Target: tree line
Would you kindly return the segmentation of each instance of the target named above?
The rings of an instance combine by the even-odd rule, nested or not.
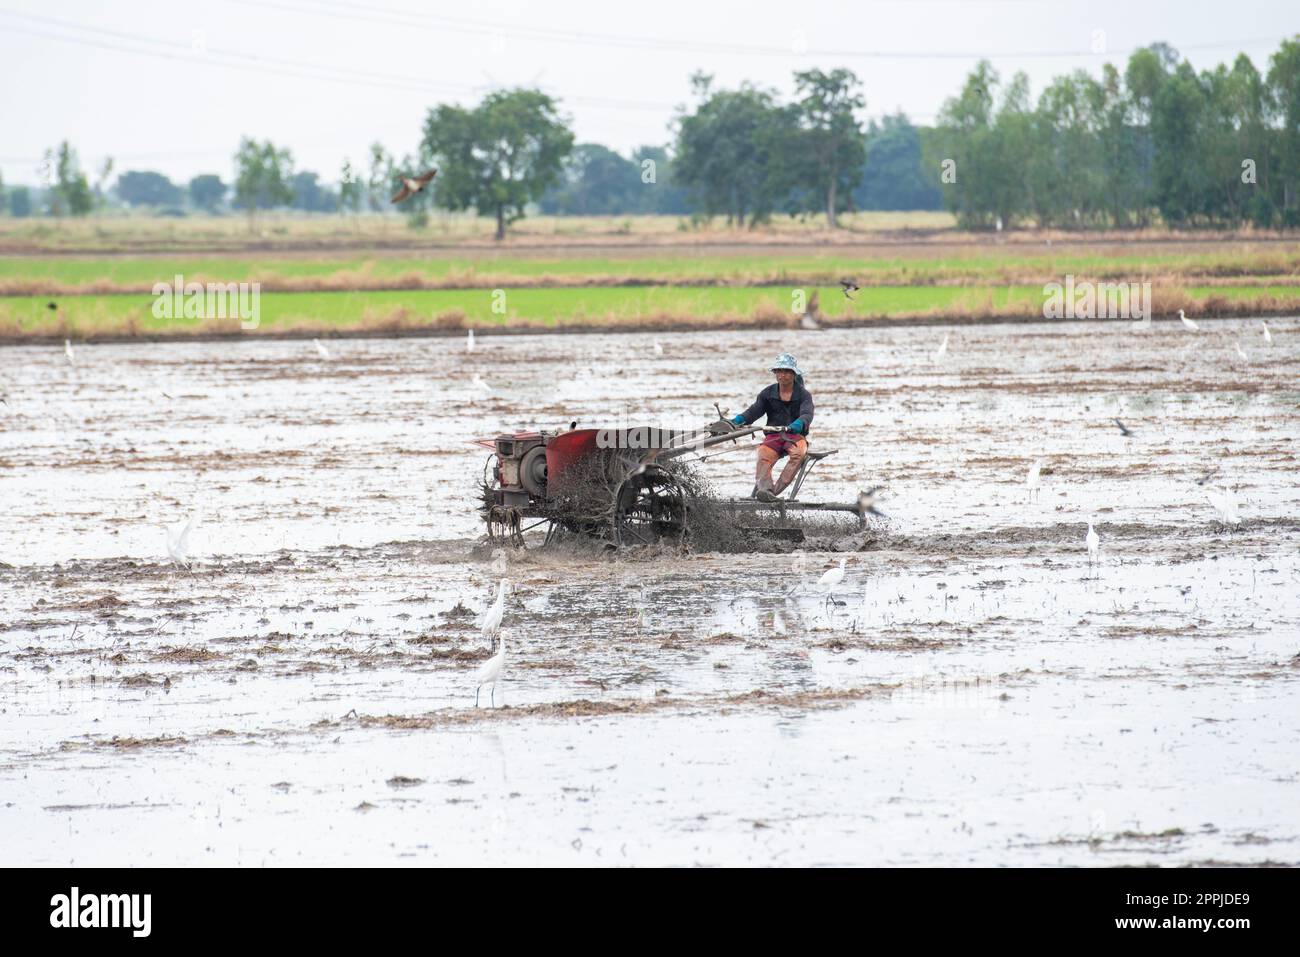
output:
[[[490,92],[477,106],[438,105],[427,112],[416,151],[397,159],[376,142],[361,167],[345,160],[335,185],[295,166],[291,152],[268,141],[242,140],[230,184],[215,174],[198,175],[183,188],[158,172],[132,170],[121,174],[111,191],[121,203],[167,210],[243,210],[252,220],[260,209],[287,208],[326,213],[388,210],[390,194],[400,180],[435,165],[440,173],[431,187],[402,203],[413,226],[425,225],[429,209],[470,210],[495,219],[498,238],[530,208],[554,215],[663,213],[750,227],[780,216],[823,215],[834,229],[841,214],[858,210],[951,209],[962,228],[987,229],[1030,225],[1058,228],[1233,226],[1292,227],[1300,224],[1300,44],[1300,38],[1284,41],[1261,73],[1246,56],[1199,73],[1165,43],[1134,51],[1123,71],[1107,63],[1097,78],[1081,70],[1054,79],[1034,102],[1023,72],[1004,82],[988,61],[978,63],[930,127],[917,127],[902,113],[863,125],[859,118],[867,99],[860,80],[848,69],[796,71],[791,100],[749,83],[723,90],[704,72],[691,76],[692,103],[679,107],[668,145],[639,147],[626,157],[597,143],[578,143],[558,102],[538,89]],[[110,160],[91,185],[67,142],[47,153],[42,168],[46,213],[81,216],[105,203]],[[11,188],[9,207],[16,216],[32,212],[31,196]]]

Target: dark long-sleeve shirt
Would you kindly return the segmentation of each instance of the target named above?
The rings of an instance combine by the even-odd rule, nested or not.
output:
[[[772,426],[787,426],[797,419],[802,419],[802,435],[808,435],[814,412],[813,395],[797,380],[793,386],[791,399],[787,402],[780,399],[779,384],[774,383],[760,392],[755,402],[742,415],[746,425],[750,425],[765,414],[767,418],[766,424]]]

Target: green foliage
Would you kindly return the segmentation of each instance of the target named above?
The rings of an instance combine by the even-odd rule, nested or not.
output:
[[[173,206],[182,202],[183,194],[180,188],[164,175],[153,171],[126,171],[119,176],[115,188],[116,193],[121,200],[132,206]]]
[[[212,213],[224,202],[227,191],[227,187],[216,174],[201,174],[189,180],[188,189],[191,203],[197,208]]]
[[[340,175],[339,204],[340,209],[345,212],[357,213],[360,209],[362,197],[362,186],[349,160],[345,159]]]
[[[783,200],[789,208],[807,208],[793,196],[799,182],[800,166],[806,172],[806,161],[798,153],[800,108],[780,105],[772,92],[744,84],[736,91],[712,91],[712,78],[698,73],[691,79],[699,102],[694,112],[679,117],[673,169],[674,182],[688,189],[692,208],[706,216],[725,215],[728,224],[752,226],[767,219]]]
[[[852,193],[855,207],[864,210],[931,210],[943,208],[943,197],[938,187],[938,178],[928,170],[936,169],[925,161],[920,131],[902,113],[884,117],[880,123],[872,122],[865,135],[865,162],[861,179]]]
[[[1265,78],[1246,56],[1199,74],[1168,45],[1158,44],[1133,52],[1123,74],[1107,64],[1099,80],[1082,71],[1054,79],[1031,107],[1026,80],[1018,75],[1003,91],[995,110],[1000,78],[983,62],[969,75],[962,93],[946,102],[926,161],[938,179],[934,158],[954,160],[957,182],[942,185],[946,201],[964,228],[981,228],[1023,221],[1061,228],[1145,226],[1157,216],[1172,227],[1218,227],[1251,223],[1262,226],[1300,225],[1300,42],[1287,40],[1273,57]]]
[[[854,113],[865,106],[865,99],[858,93],[860,82],[851,71],[839,68],[828,73],[816,69],[794,73],[796,93],[801,98],[797,105],[797,117],[801,134],[792,145],[794,157],[804,160],[803,168],[795,167],[798,184],[821,197],[830,229],[837,227],[836,214],[849,205],[852,188],[860,178],[866,155],[863,133]]]
[[[318,174],[308,171],[301,171],[294,175],[290,183],[293,193],[292,208],[313,212],[335,212],[338,207],[338,196],[330,189],[320,184]]]
[[[22,186],[16,186],[9,189],[9,206],[10,214],[16,218],[29,217],[32,213],[32,203],[29,188]]]
[[[234,207],[247,211],[251,228],[257,210],[289,205],[295,197],[292,187],[293,165],[291,153],[286,149],[277,149],[269,140],[260,143],[252,138],[244,138],[235,157],[236,173]]]
[[[80,168],[75,151],[65,139],[56,150],[46,150],[39,172],[48,197],[50,214],[57,217],[65,215],[84,216],[93,209],[94,201],[86,176]]]
[[[439,168],[436,196],[439,205],[452,210],[475,208],[480,215],[494,215],[497,223],[496,238],[503,239],[507,225],[523,217],[526,204],[540,199],[561,177],[564,161],[573,147],[574,138],[553,99],[538,90],[518,89],[491,93],[474,110],[444,104],[430,111],[425,121],[421,146],[422,158]]]
[[[369,209],[373,212],[379,212],[388,208],[391,198],[389,189],[394,177],[394,166],[392,157],[378,141],[370,146],[370,168],[366,184],[366,199]]]

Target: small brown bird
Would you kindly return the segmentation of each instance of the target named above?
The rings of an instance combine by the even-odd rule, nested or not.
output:
[[[437,170],[435,169],[414,178],[402,178],[402,188],[391,198],[391,203],[396,204],[419,192],[423,191],[430,181],[436,176]]]
[[[849,299],[855,298],[849,293],[859,291],[860,288],[854,279],[846,278],[840,280],[844,296]]]

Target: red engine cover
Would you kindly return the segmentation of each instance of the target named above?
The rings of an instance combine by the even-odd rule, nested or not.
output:
[[[564,432],[549,438],[546,443],[547,475],[548,486],[562,476],[565,470],[577,463],[597,449],[597,437],[600,430],[592,429],[580,429]]]

